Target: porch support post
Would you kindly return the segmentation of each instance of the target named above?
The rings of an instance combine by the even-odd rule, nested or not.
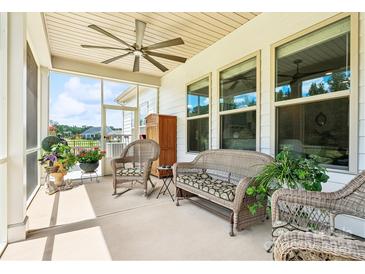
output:
[[[26,239],[27,226],[26,205],[26,162],[25,158],[26,140],[26,17],[25,13],[9,13],[8,16],[8,106],[8,149],[8,159],[7,163],[8,169],[8,183],[7,187],[8,191],[8,243]]]
[[[49,110],[49,69],[45,67],[41,66],[40,69],[40,95],[41,99],[40,104],[40,120],[40,141],[46,137],[48,136]]]
[[[49,118],[49,69],[45,67],[41,66],[39,70],[39,77],[40,81],[39,87],[40,91],[39,95],[40,99],[39,101],[40,109],[40,116],[39,120],[40,125],[39,144],[41,144],[41,142],[44,138],[48,136]],[[40,184],[43,185],[45,181],[45,178],[46,174],[40,166],[38,171],[41,177]]]

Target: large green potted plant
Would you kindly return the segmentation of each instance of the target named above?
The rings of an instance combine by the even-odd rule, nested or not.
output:
[[[316,156],[312,155],[307,158],[302,157],[295,154],[286,147],[284,147],[282,151],[278,153],[274,161],[266,166],[253,180],[252,184],[247,188],[246,193],[249,196],[255,196],[257,201],[247,206],[252,214],[255,214],[258,208],[263,207],[274,191],[281,188],[300,189],[311,191],[321,191],[323,183],[327,182],[329,177],[326,170],[319,162]]]
[[[77,156],[77,160],[80,164],[80,168],[85,172],[88,173],[95,172],[99,165],[99,160],[101,160],[105,155],[105,151],[100,150],[99,146],[94,148],[92,149],[85,149],[81,150]]]

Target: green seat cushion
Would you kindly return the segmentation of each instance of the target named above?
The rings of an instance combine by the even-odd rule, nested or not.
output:
[[[143,170],[140,168],[121,168],[120,170],[119,168],[118,174],[122,176],[142,176],[143,174]]]

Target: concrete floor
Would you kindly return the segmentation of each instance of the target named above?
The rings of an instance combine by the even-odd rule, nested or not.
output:
[[[168,195],[155,199],[162,181],[154,179],[158,184],[157,188],[148,199],[143,197],[143,191],[139,189],[132,190],[116,198],[111,196],[112,190],[111,177],[104,177],[101,183],[87,182],[72,189],[49,196],[41,188],[28,210],[29,222],[29,231],[27,240],[9,244],[0,260],[271,260],[271,254],[266,253],[263,247],[265,242],[270,239],[271,229],[270,220],[237,233],[236,237],[228,237],[229,225],[227,221],[193,204],[189,201],[182,201],[180,207],[176,207]]]

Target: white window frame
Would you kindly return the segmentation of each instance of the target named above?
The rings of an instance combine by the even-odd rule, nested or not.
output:
[[[0,177],[0,257],[7,244],[7,173],[7,150],[6,152],[7,144],[7,13],[0,13],[0,81],[0,118],[1,122],[0,133],[1,138],[0,141],[0,147],[2,148],[0,151],[0,168],[5,172]]]
[[[328,170],[333,172],[357,174],[358,170],[358,87],[358,76],[359,70],[358,61],[359,47],[358,49],[359,33],[359,17],[358,13],[341,13],[312,26],[290,36],[271,45],[271,90],[270,94],[271,98],[271,154],[275,156],[276,150],[277,137],[276,120],[276,108],[282,106],[306,103],[317,102],[339,98],[349,98],[349,165],[347,170],[334,167],[327,168]],[[350,84],[350,90],[339,91],[332,93],[299,98],[275,102],[275,90],[276,60],[276,48],[282,45],[322,28],[334,23],[349,16],[350,18],[350,69],[351,73]]]
[[[185,142],[185,150],[187,154],[191,154],[195,155],[200,153],[200,151],[189,151],[188,148],[188,137],[189,139],[188,130],[188,121],[191,120],[199,119],[204,118],[208,118],[208,149],[211,149],[212,145],[212,131],[211,133],[212,128],[211,123],[212,101],[211,96],[212,98],[212,73],[210,72],[200,77],[189,82],[185,85],[185,137],[186,135]],[[192,117],[188,117],[188,86],[195,83],[208,77],[208,84],[209,90],[208,94],[209,98],[209,103],[208,114],[197,115]]]
[[[217,70],[217,78],[218,96],[218,100],[220,100],[221,89],[220,84],[220,73],[223,71],[240,63],[242,63],[251,59],[256,58],[256,105],[248,107],[229,110],[225,110],[221,111],[220,108],[220,102],[218,102],[218,117],[217,122],[218,138],[219,142],[218,145],[220,149],[222,143],[221,132],[221,116],[231,114],[243,113],[245,112],[256,111],[256,151],[261,151],[261,136],[260,132],[261,126],[261,50],[258,50],[237,60],[222,67]]]

